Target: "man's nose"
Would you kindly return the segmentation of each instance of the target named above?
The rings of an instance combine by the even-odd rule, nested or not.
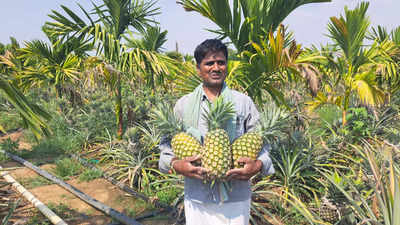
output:
[[[215,70],[220,70],[220,65],[216,62],[215,61],[212,65],[212,69]]]

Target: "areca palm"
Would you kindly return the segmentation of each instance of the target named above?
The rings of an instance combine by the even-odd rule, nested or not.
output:
[[[65,85],[72,83],[79,79],[79,69],[81,61],[80,55],[82,55],[91,48],[91,44],[83,43],[76,39],[70,39],[65,42],[61,42],[61,40],[53,40],[52,45],[40,40],[34,40],[26,43],[26,46],[20,50],[22,54],[18,57],[24,60],[27,65],[21,72],[16,75],[20,86],[26,89],[38,86],[46,85],[54,87],[56,90],[57,96],[60,96]]]
[[[132,0],[103,0],[101,5],[97,5],[93,3],[94,8],[91,14],[81,7],[89,22],[87,23],[81,18],[66,7],[62,6],[63,11],[69,16],[67,17],[55,11],[49,16],[57,22],[47,22],[46,25],[49,31],[52,35],[67,38],[73,37],[82,38],[93,41],[97,48],[97,54],[100,55],[103,61],[115,69],[109,70],[114,78],[112,83],[107,84],[115,97],[115,105],[116,117],[118,129],[117,135],[120,139],[123,133],[122,112],[122,103],[121,86],[124,78],[130,78],[132,73],[143,73],[148,67],[156,74],[168,74],[168,68],[167,64],[170,62],[167,57],[157,53],[157,52],[139,48],[130,48],[123,43],[123,35],[128,33],[132,29],[143,33],[149,25],[156,23],[151,17],[159,13],[158,8],[154,7],[156,1]]]
[[[342,123],[346,125],[346,113],[350,105],[350,100],[353,95],[357,96],[359,100],[366,104],[373,106],[383,103],[384,99],[384,94],[377,84],[376,79],[377,64],[376,61],[378,56],[376,47],[372,45],[369,49],[363,47],[363,42],[366,36],[366,33],[370,23],[366,13],[369,3],[363,2],[357,6],[354,10],[350,10],[346,7],[344,16],[336,17],[332,17],[328,27],[331,39],[334,41],[338,48],[339,52],[337,56],[329,55],[323,65],[331,65],[328,75],[334,81],[324,86],[324,92],[320,91],[314,101],[308,102],[311,110],[323,104],[336,104],[342,111]]]
[[[265,99],[265,93],[268,93],[277,104],[285,104],[284,97],[282,91],[278,89],[280,83],[288,80],[285,76],[290,71],[299,74],[297,70],[301,67],[294,66],[293,62],[295,62],[302,51],[300,46],[296,45],[284,29],[277,30],[279,26],[286,17],[297,8],[305,4],[323,2],[328,2],[331,0],[299,0],[295,1],[283,0],[235,0],[231,1],[227,0],[214,1],[210,0],[181,0],[177,2],[182,5],[187,11],[195,11],[214,22],[220,29],[211,31],[217,34],[222,38],[228,37],[237,50],[240,56],[238,69],[232,82],[248,93],[260,106]],[[310,72],[310,70],[303,70],[303,72]]]
[[[400,27],[398,27],[389,32],[385,28],[381,26],[377,26],[376,28],[372,28],[372,30],[367,38],[374,41],[378,48],[378,57],[385,59],[385,63],[380,63],[378,67],[377,76],[378,83],[383,90],[384,88],[386,93],[389,93],[389,97],[396,93],[396,92],[400,90]]]
[[[267,92],[278,105],[286,104],[283,94],[280,90],[279,87],[292,81],[304,78],[309,81],[312,92],[316,92],[315,82],[310,80],[316,78],[317,69],[312,66],[310,63],[322,57],[313,53],[309,53],[302,50],[301,46],[294,41],[290,41],[289,47],[286,47],[287,33],[286,35],[282,25],[275,33],[271,32],[268,34],[268,38],[263,39],[260,44],[254,42],[250,42],[252,50],[242,52],[242,61],[239,71],[234,78],[255,101],[261,105],[265,100],[265,96],[264,92]]]
[[[14,106],[22,118],[24,123],[27,127],[31,129],[36,138],[40,138],[41,134],[49,135],[50,131],[46,121],[52,117],[37,105],[28,101],[22,93],[17,87],[10,82],[4,74],[0,74],[0,90],[3,92],[6,99],[8,101]],[[0,130],[4,132],[6,131],[0,126]]]
[[[183,6],[188,11],[195,11],[214,22],[219,28],[218,30],[210,30],[221,36],[221,38],[229,37],[236,49],[240,52],[244,50],[250,50],[251,46],[248,45],[250,41],[260,44],[264,37],[268,36],[270,31],[275,31],[286,17],[297,8],[303,5],[311,3],[329,2],[332,0],[298,0],[294,1],[290,0],[220,0],[216,1],[210,0],[180,0],[176,1]]]

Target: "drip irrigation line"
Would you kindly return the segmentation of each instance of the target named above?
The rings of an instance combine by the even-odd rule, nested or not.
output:
[[[71,157],[78,160],[80,162],[86,167],[101,172],[103,177],[104,178],[111,183],[127,193],[139,198],[147,202],[153,203],[157,208],[162,208],[169,212],[173,210],[174,210],[174,208],[166,204],[160,202],[156,200],[152,201],[150,198],[143,194],[139,193],[128,186],[118,181],[112,177],[108,175],[100,169],[88,162],[88,160],[84,158],[82,158],[75,154],[71,154]]]
[[[67,223],[63,221],[63,220],[44,204],[39,200],[19,183],[10,175],[6,172],[0,172],[0,175],[3,176],[6,181],[11,183],[13,187],[17,189],[18,192],[22,195],[30,202],[48,218],[53,224],[58,225],[67,225]],[[0,169],[2,169],[1,165]]]
[[[63,181],[44,170],[43,170],[29,162],[19,157],[4,151],[0,149],[0,153],[1,152],[5,154],[12,159],[19,162],[33,170],[39,174],[61,186],[87,203],[115,219],[124,224],[131,225],[142,225],[133,219],[128,217],[127,216],[108,206],[87,195],[78,189],[71,185]]]

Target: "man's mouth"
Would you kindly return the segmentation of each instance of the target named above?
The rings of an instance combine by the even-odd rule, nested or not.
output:
[[[221,77],[221,73],[212,73],[210,74],[211,78],[220,78]]]

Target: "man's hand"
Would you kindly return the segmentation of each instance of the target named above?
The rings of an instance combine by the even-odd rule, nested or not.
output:
[[[207,171],[206,169],[202,167],[195,166],[191,163],[201,158],[200,156],[191,156],[181,160],[175,160],[170,164],[172,165],[174,170],[179,174],[181,174],[187,177],[195,178],[200,179],[204,179],[204,175]]]
[[[230,179],[249,180],[249,179],[260,171],[262,167],[262,161],[258,160],[253,160],[247,157],[242,157],[238,159],[239,164],[240,163],[244,163],[244,167],[242,168],[237,168],[229,170],[226,174],[226,176]]]

